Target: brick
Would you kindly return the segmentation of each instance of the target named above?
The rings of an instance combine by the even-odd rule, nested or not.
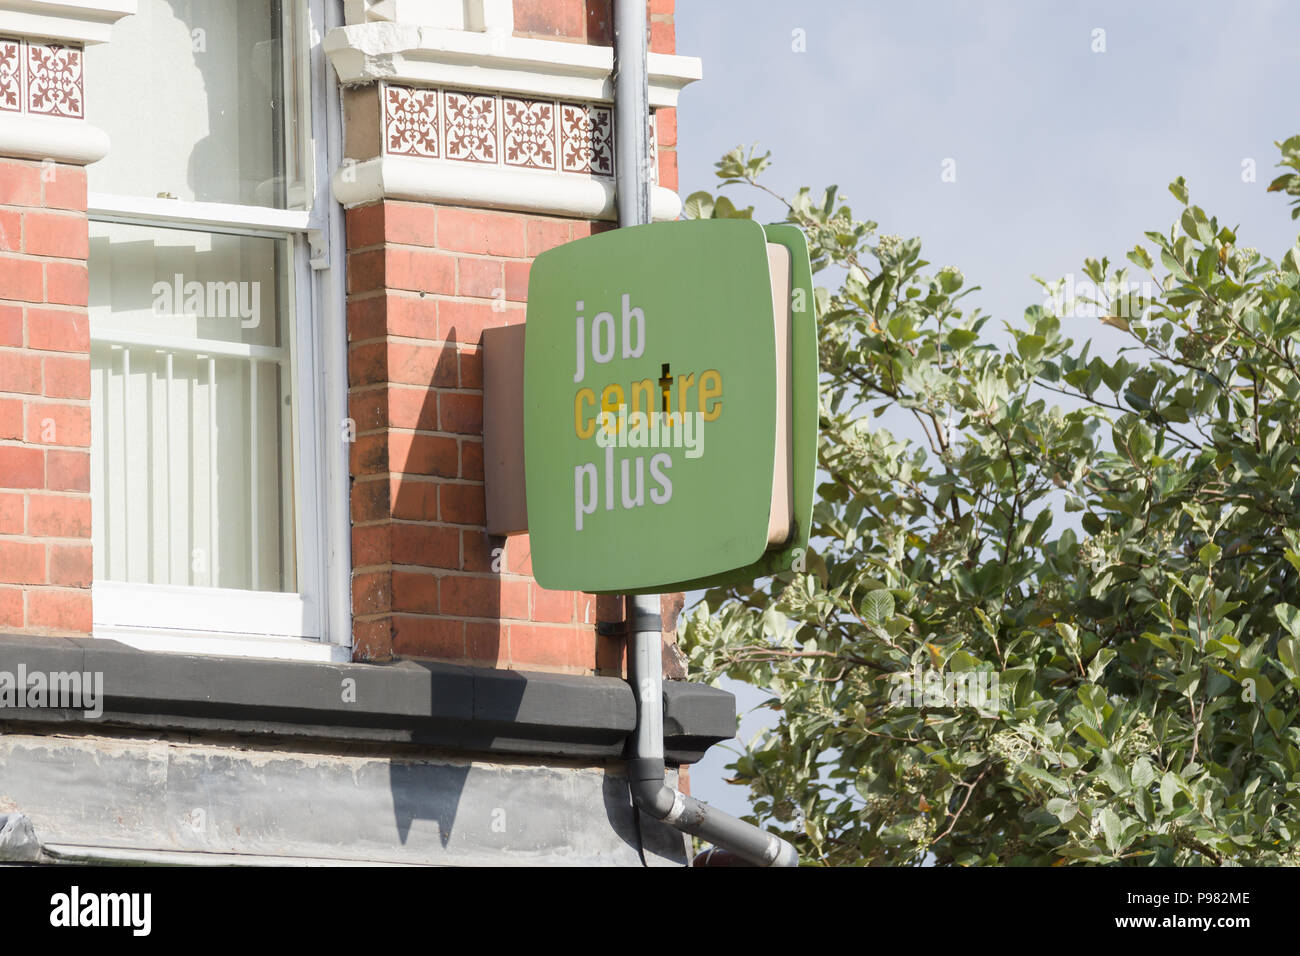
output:
[[[0,398],[0,440],[23,440],[23,422],[24,416],[23,401],[19,399]]]
[[[438,294],[451,294],[455,292],[456,261],[453,257],[421,249],[388,246],[385,251],[385,278],[388,288]]]
[[[673,22],[656,20],[650,24],[649,46],[650,52],[672,54],[675,50],[675,27]]]
[[[438,396],[440,430],[462,434],[481,435],[483,430],[483,398],[481,394],[464,392],[440,392]]]
[[[377,384],[387,382],[387,362],[388,350],[386,341],[380,341],[351,346],[348,351],[348,371],[349,385],[353,387]]]
[[[91,586],[92,578],[92,549],[90,543],[84,544],[53,544],[49,545],[48,566],[48,582],[52,585],[87,588]]]
[[[91,503],[89,497],[82,495],[58,495],[32,493],[28,499],[28,530],[31,535],[50,537],[89,538],[91,534]]]
[[[531,264],[530,262],[505,262],[504,271],[505,294],[508,301],[526,301],[528,293],[528,281]]]
[[[627,642],[622,636],[603,636],[596,633],[595,638],[596,645],[595,652],[595,669],[598,674],[609,676],[627,677]]]
[[[0,488],[40,489],[45,487],[45,465],[43,449],[20,446],[10,446],[0,445]]]
[[[609,46],[613,45],[613,17],[611,0],[587,0],[586,7],[586,42],[590,45],[598,45]]]
[[[385,296],[372,296],[368,298],[350,301],[347,306],[347,335],[349,342],[362,342],[383,337],[387,330],[387,302]]]
[[[6,588],[0,587],[0,627],[17,630],[24,627],[23,590],[18,588]]]
[[[665,188],[673,190],[677,190],[679,181],[677,155],[675,150],[660,150],[659,157],[659,184]]]
[[[503,547],[503,539],[490,537],[484,530],[463,530],[461,534],[461,549],[462,555],[461,570],[479,573],[500,573],[504,568],[497,550]]]
[[[389,440],[390,471],[407,475],[455,477],[459,469],[457,442],[451,438],[403,432],[391,432]]]
[[[86,266],[80,263],[47,262],[45,266],[45,301],[52,304],[83,306],[88,305],[88,274]]]
[[[25,530],[25,504],[23,494],[15,492],[0,493],[0,535],[13,535],[22,534]]]
[[[572,238],[576,240],[607,231],[616,227],[614,223],[602,221],[591,221],[577,220],[572,223]]]
[[[362,478],[358,476],[352,483],[350,509],[352,521],[360,523],[385,519],[390,516],[389,482],[386,476]]]
[[[89,325],[87,313],[81,310],[55,310],[28,308],[27,313],[27,343],[29,348],[42,350],[89,353]]]
[[[483,448],[482,442],[461,440],[460,478],[471,481],[484,481]]]
[[[359,293],[383,288],[385,284],[386,250],[381,248],[357,253],[349,253],[347,257],[347,289],[349,293]]]
[[[90,453],[86,451],[48,449],[45,454],[46,488],[53,491],[90,492]]]
[[[42,178],[44,186],[44,207],[52,209],[70,209],[84,212],[87,208],[87,177],[84,167],[65,165],[58,165],[47,173],[43,170]]]
[[[533,582],[531,586],[532,598],[531,620],[536,622],[573,623],[575,616],[575,596],[573,592],[548,590]]]
[[[29,211],[24,214],[23,233],[24,250],[31,255],[85,259],[88,255],[88,224],[85,215],[74,213],[58,213]]]
[[[480,349],[460,349],[458,354],[460,386],[464,388],[476,388],[481,389],[483,384],[482,354]]]
[[[514,29],[516,34],[580,41],[585,40],[587,23],[585,0],[514,0]]]
[[[391,611],[392,605],[392,573],[386,570],[375,572],[354,573],[352,583],[352,607],[354,615],[363,616]]]
[[[92,628],[91,595],[89,589],[63,589],[51,590],[38,589],[27,592],[27,627],[88,634]]]
[[[0,347],[21,347],[23,343],[23,316],[21,307],[0,304]]]
[[[649,0],[648,11],[649,16],[663,16],[672,17],[674,14],[675,0]]]
[[[534,667],[566,670],[572,672],[588,672],[595,669],[595,641],[592,632],[561,625],[511,624],[509,628],[511,666],[523,668]]]
[[[42,205],[42,195],[39,166],[31,163],[11,161],[0,161],[0,205],[25,206],[37,207]]]
[[[465,652],[464,627],[462,622],[426,617],[394,615],[392,649],[395,656],[429,658],[458,661],[463,660]]]
[[[0,539],[0,582],[11,584],[46,584],[45,546],[40,543]]]
[[[500,327],[523,320],[523,310],[517,307],[501,307],[493,303],[470,302],[455,300],[442,300],[438,306],[439,337],[447,342],[475,346],[480,343],[483,329]],[[497,301],[504,305],[503,300]]]
[[[509,665],[508,627],[497,622],[486,622],[470,621],[465,623],[466,660],[476,664],[494,667]]]
[[[442,521],[456,524],[485,525],[485,500],[483,484],[444,484],[439,490],[439,514]]]
[[[383,244],[384,238],[386,205],[382,201],[348,209],[345,215],[346,238],[349,252]]]
[[[386,616],[378,620],[364,621],[355,621],[353,625],[353,659],[360,662],[384,662],[392,659],[392,628],[391,619]]]
[[[433,521],[437,519],[437,498],[439,484],[431,479],[408,476],[390,477],[390,500],[392,504],[392,516],[399,519],[417,521]],[[447,567],[454,567],[455,563],[447,563]]]
[[[454,528],[412,524],[394,524],[392,528],[393,546],[392,552],[394,565],[429,567],[456,568],[459,564],[459,531]]]
[[[392,606],[395,611],[434,614],[438,613],[439,607],[438,593],[439,589],[439,579],[434,574],[426,572],[394,571],[392,575]]]
[[[506,294],[504,285],[502,263],[496,260],[486,259],[458,258],[455,263],[457,276],[456,291],[460,296],[486,298],[499,298],[502,294]]]
[[[508,572],[512,573],[532,575],[531,556],[531,547],[528,535],[510,535],[506,548],[505,557],[505,567]]]
[[[657,134],[657,143],[660,148],[677,146],[677,133],[676,110],[671,108],[662,108],[654,112]]]
[[[566,220],[533,218],[528,220],[526,228],[526,242],[525,255],[531,258],[570,241],[571,231],[570,223]]]
[[[20,252],[22,248],[22,215],[20,211],[0,209],[0,252]]]
[[[598,596],[579,592],[576,595],[576,605],[575,619],[579,624],[595,625],[599,619],[597,615],[597,604]]]
[[[0,255],[0,299],[19,300],[31,302],[39,302],[44,301],[42,265],[39,261]]]
[[[43,396],[51,398],[89,399],[91,395],[91,367],[89,355],[83,357],[61,356],[46,356],[42,358],[43,372]]]
[[[388,423],[387,416],[388,389],[381,387],[359,391],[353,390],[349,396],[349,416],[353,420],[357,435],[386,427]]]
[[[413,388],[393,387],[388,390],[388,417],[390,426],[397,428],[425,430],[437,430],[438,426],[437,394],[426,388]]]
[[[381,525],[354,526],[351,534],[353,563],[354,569],[384,565],[391,562],[392,554],[392,526],[386,523]]]
[[[430,387],[456,387],[459,379],[456,348],[439,345],[420,345],[404,342],[390,342],[387,346],[389,382]]]
[[[387,202],[385,206],[384,221],[384,238],[387,242],[432,247],[437,245],[437,216],[435,207],[427,204],[419,203]]]
[[[0,351],[0,392],[40,394],[42,386],[42,367],[40,357],[24,352]]]
[[[514,580],[498,577],[473,577],[462,575],[448,575],[441,580],[441,613],[452,616],[497,619],[505,618],[525,620],[528,614],[528,582],[520,580]]]
[[[39,444],[86,448],[90,445],[91,416],[89,406],[84,404],[79,405],[51,402],[29,402],[26,411],[26,439],[29,444]]]
[[[438,338],[438,325],[437,321],[439,302],[436,298],[405,294],[388,295],[385,301],[386,309],[386,332],[391,335],[432,340]]]
[[[350,447],[350,471],[353,476],[383,474],[389,470],[388,460],[389,448],[387,434],[382,432],[368,435],[359,435]]]
[[[445,206],[437,211],[437,244],[440,248],[453,251],[520,258],[526,254],[526,245],[524,220],[512,214],[486,212]]]

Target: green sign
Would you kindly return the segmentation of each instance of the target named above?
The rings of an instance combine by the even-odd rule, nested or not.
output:
[[[527,510],[534,574],[543,587],[601,592],[650,592],[682,589],[773,573],[798,561],[807,545],[816,454],[817,372],[815,316],[806,242],[797,228],[736,219],[660,223],[612,231],[552,249],[536,259],[531,270],[525,340],[524,417]]]

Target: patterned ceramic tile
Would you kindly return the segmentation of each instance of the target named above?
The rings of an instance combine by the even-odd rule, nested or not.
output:
[[[61,117],[84,118],[82,52],[79,48],[53,44],[29,43],[27,47],[26,94],[26,108],[29,113]]]
[[[413,89],[395,86],[385,86],[383,90],[385,151],[392,154],[437,158],[439,154],[438,94],[436,90]]]
[[[22,45],[20,41],[6,38],[0,38],[0,111],[11,111],[18,112],[22,110],[21,84],[22,74]]]
[[[489,93],[433,90],[383,85],[384,152],[391,154],[605,177],[614,176],[613,108],[594,104],[565,103]]]
[[[444,93],[444,156],[449,159],[494,164],[498,162],[498,98],[492,95],[471,94],[448,91]]]
[[[612,117],[612,109],[603,106],[562,103],[560,107],[560,150],[561,168],[563,172],[588,173],[604,176],[612,176],[614,163]]]
[[[554,102],[506,98],[502,98],[503,157],[506,165],[537,169],[555,170],[555,106]]]

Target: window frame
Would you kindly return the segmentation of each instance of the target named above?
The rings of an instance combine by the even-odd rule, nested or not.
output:
[[[342,24],[341,0],[283,0],[298,6],[300,63],[293,81],[299,106],[297,151],[301,157],[305,210],[92,193],[88,197],[89,220],[284,240],[291,304],[283,319],[289,347],[293,401],[292,436],[296,592],[279,592],[96,580],[92,582],[93,634],[147,650],[332,661],[351,659],[349,474],[347,448],[340,431],[347,414],[345,279],[341,261],[331,263],[330,248],[342,250],[343,214],[331,193],[329,173],[341,155],[341,100],[322,49],[322,38],[330,27]]]

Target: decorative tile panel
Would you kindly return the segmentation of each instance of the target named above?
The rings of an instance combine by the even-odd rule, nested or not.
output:
[[[614,171],[613,114],[610,108],[596,105],[561,103],[560,108],[560,148],[561,170],[565,172],[588,173],[611,177]]]
[[[507,98],[503,98],[502,104],[503,146],[503,155],[506,165],[529,168],[554,170],[556,166],[555,137],[555,106],[554,102]]]
[[[499,162],[498,97],[491,95],[473,94],[447,91],[443,95],[445,156],[449,159],[494,164]]]
[[[80,48],[61,45],[28,42],[26,61],[26,111],[33,114],[80,119],[84,118],[82,52]]]
[[[22,44],[20,40],[0,38],[0,111],[20,112],[22,108]]]
[[[610,179],[614,178],[614,111],[609,105],[556,101],[490,93],[417,88],[381,83],[384,153],[389,154]],[[658,151],[653,149],[656,182],[658,178]],[[651,121],[652,149],[656,138],[653,117]]]
[[[434,90],[409,89],[395,86],[386,86],[383,91],[385,150],[391,154],[437,158],[439,153],[438,93]]]

